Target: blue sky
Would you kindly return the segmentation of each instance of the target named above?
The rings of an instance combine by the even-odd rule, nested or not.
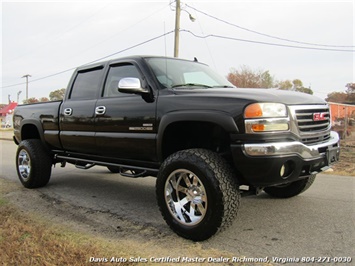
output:
[[[346,83],[355,81],[354,57],[355,59],[354,14],[355,4],[353,0],[337,1],[295,1],[291,0],[275,1],[264,0],[254,1],[182,1],[181,27],[180,42],[180,57],[187,59],[197,58],[202,62],[206,63],[225,77],[231,69],[246,65],[254,69],[268,70],[278,80],[301,78],[306,88],[310,86],[317,96],[324,98],[332,91],[344,91]],[[1,1],[2,22],[1,83],[1,103],[7,102],[8,95],[15,101],[20,90],[20,103],[25,97],[25,79],[20,77],[30,73],[29,97],[47,97],[51,91],[66,87],[74,68],[92,61],[114,54],[106,59],[139,54],[173,56],[174,38],[173,34],[175,19],[174,4],[169,1],[118,1],[113,2],[109,1],[63,1],[59,2],[45,1],[36,2],[26,1],[19,2],[9,1]],[[214,35],[219,37],[198,38],[190,33],[200,36]],[[353,52],[321,50],[319,49],[352,50]],[[189,13],[196,18],[195,22],[189,21]],[[131,49],[126,49],[147,41],[148,42]],[[310,45],[304,43],[318,44],[330,46]],[[298,46],[292,48],[284,46]]]

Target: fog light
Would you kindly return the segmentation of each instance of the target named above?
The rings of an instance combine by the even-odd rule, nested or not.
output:
[[[280,176],[283,177],[285,173],[286,168],[285,165],[282,165],[280,171]]]
[[[280,177],[284,179],[288,178],[293,172],[295,167],[295,163],[292,161],[287,161],[281,166],[280,171]]]

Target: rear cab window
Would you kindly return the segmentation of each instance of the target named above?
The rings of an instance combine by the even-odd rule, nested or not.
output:
[[[102,82],[104,71],[104,67],[102,66],[97,67],[85,70],[79,70],[73,84],[69,97],[70,100],[82,100],[97,99],[99,94]]]

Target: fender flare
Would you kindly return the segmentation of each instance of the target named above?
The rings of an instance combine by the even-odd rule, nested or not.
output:
[[[45,144],[44,132],[43,127],[40,121],[39,121],[35,119],[27,119],[22,121],[21,122],[20,127],[20,131],[21,141],[23,140],[22,137],[22,133],[23,127],[27,125],[31,125],[35,126],[39,134],[41,142]]]
[[[239,131],[238,127],[235,122],[233,118],[227,113],[215,111],[195,110],[190,110],[186,111],[180,111],[164,114],[160,120],[157,136],[157,150],[158,160],[161,161],[163,160],[162,150],[163,140],[164,133],[167,127],[173,123],[178,122],[194,122],[192,121],[201,122],[207,122],[221,126],[226,132],[231,133],[238,133]]]

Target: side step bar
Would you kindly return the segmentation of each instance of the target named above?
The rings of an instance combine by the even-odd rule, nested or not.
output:
[[[118,167],[122,169],[120,172],[121,175],[129,177],[140,177],[145,175],[146,173],[157,174],[159,170],[154,168],[148,168],[136,166],[127,165],[121,164],[109,163],[100,161],[90,160],[61,155],[55,155],[54,159],[59,159],[64,160],[69,163],[74,164],[77,168],[82,169],[89,169],[95,165],[108,166]],[[137,172],[136,174],[124,173],[128,170],[136,170]],[[66,164],[62,162],[62,168]]]
[[[136,170],[128,169],[127,169],[120,167],[120,169],[119,174],[123,176],[128,177],[135,178],[142,177],[146,176],[147,172],[146,170],[137,171],[136,173]]]

